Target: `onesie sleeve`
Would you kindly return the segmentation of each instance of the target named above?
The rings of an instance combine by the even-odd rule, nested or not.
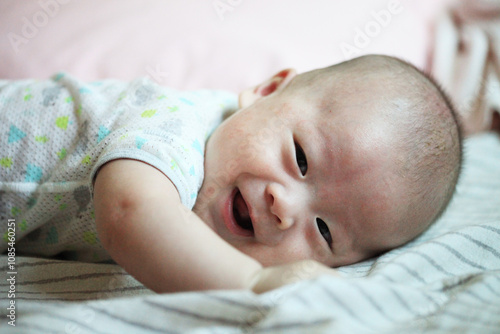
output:
[[[144,162],[158,169],[169,178],[178,190],[181,201],[190,210],[194,205],[204,177],[204,158],[205,144],[211,133],[222,120],[223,115],[226,111],[237,108],[237,100],[235,95],[227,92],[219,91],[201,91],[181,92],[160,87],[151,88],[149,83],[139,82],[128,92],[124,93],[120,102],[114,111],[115,119],[111,126],[113,130],[108,130],[106,124],[99,125],[107,134],[100,144],[99,152],[97,160],[91,171],[90,178],[91,193],[93,194],[93,182],[100,168],[106,163],[113,160],[127,158]],[[137,101],[137,90],[145,88],[155,91],[144,99],[148,101]]]

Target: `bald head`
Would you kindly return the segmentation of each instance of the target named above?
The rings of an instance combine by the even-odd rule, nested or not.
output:
[[[375,251],[381,251],[405,243],[418,235],[440,216],[447,206],[454,192],[460,172],[462,160],[462,135],[457,115],[449,99],[433,79],[410,64],[392,57],[371,55],[358,58],[329,67],[301,74],[288,87],[290,92],[300,89],[315,100],[322,98],[328,104],[340,99],[349,99],[353,103],[369,103],[376,115],[391,125],[391,145],[394,158],[394,172],[401,187],[402,203],[396,215],[395,230],[390,232],[400,236],[394,238],[396,244],[386,245]]]

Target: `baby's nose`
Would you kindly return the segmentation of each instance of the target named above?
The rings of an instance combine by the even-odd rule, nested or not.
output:
[[[267,199],[269,202],[269,206],[271,214],[273,215],[276,221],[277,227],[281,230],[286,230],[293,226],[296,222],[298,218],[297,214],[300,210],[298,203],[294,203],[293,198],[294,194],[287,192],[282,185],[275,183],[271,183],[266,187]]]

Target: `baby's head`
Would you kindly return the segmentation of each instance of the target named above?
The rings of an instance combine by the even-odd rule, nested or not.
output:
[[[338,266],[357,262],[406,243],[420,234],[443,212],[453,194],[460,170],[462,155],[461,133],[457,118],[449,101],[435,83],[411,65],[397,59],[385,56],[366,56],[329,67],[297,75],[294,70],[284,70],[263,83],[240,94],[240,110],[226,120],[211,136],[206,147],[205,178],[194,211],[227,242],[266,265],[273,265],[304,259],[314,259],[330,266]]]

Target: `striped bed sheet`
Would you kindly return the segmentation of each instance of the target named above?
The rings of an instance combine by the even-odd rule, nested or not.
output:
[[[489,134],[467,139],[465,147],[465,167],[453,201],[441,219],[420,237],[408,244],[374,259],[339,269],[341,277],[323,277],[294,284],[258,296],[246,291],[211,291],[157,295],[146,289],[116,265],[92,264],[30,258],[17,258],[16,307],[16,327],[8,325],[8,284],[4,278],[0,282],[1,333],[283,333],[418,333],[423,332],[456,333],[500,333],[500,140],[496,135]],[[4,256],[0,265],[3,276],[7,271],[6,260]]]

